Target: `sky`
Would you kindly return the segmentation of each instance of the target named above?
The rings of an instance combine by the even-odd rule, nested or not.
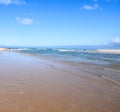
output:
[[[11,46],[48,46],[81,45],[119,45],[120,47],[120,0],[0,0],[0,45]]]

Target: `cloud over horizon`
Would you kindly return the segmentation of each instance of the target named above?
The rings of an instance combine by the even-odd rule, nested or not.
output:
[[[118,37],[116,37],[116,38],[112,40],[112,43],[115,45],[120,45],[120,38]]]
[[[33,22],[34,21],[30,18],[24,18],[16,17],[17,22],[21,24],[28,25],[32,24]]]
[[[18,5],[23,5],[27,3],[23,0],[0,0],[0,4],[7,5],[15,4]]]

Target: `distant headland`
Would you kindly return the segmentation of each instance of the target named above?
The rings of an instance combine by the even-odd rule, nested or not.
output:
[[[2,48],[1,46],[0,51],[8,51],[10,49],[8,48]]]

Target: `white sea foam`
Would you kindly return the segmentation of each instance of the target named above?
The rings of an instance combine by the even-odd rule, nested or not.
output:
[[[56,49],[57,51],[62,52],[75,52],[77,50],[73,49]]]

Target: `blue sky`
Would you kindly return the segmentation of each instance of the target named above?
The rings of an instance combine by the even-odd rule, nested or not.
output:
[[[43,46],[76,45],[108,45],[112,44],[116,45],[120,45],[120,0],[0,0],[0,45],[15,46]]]

